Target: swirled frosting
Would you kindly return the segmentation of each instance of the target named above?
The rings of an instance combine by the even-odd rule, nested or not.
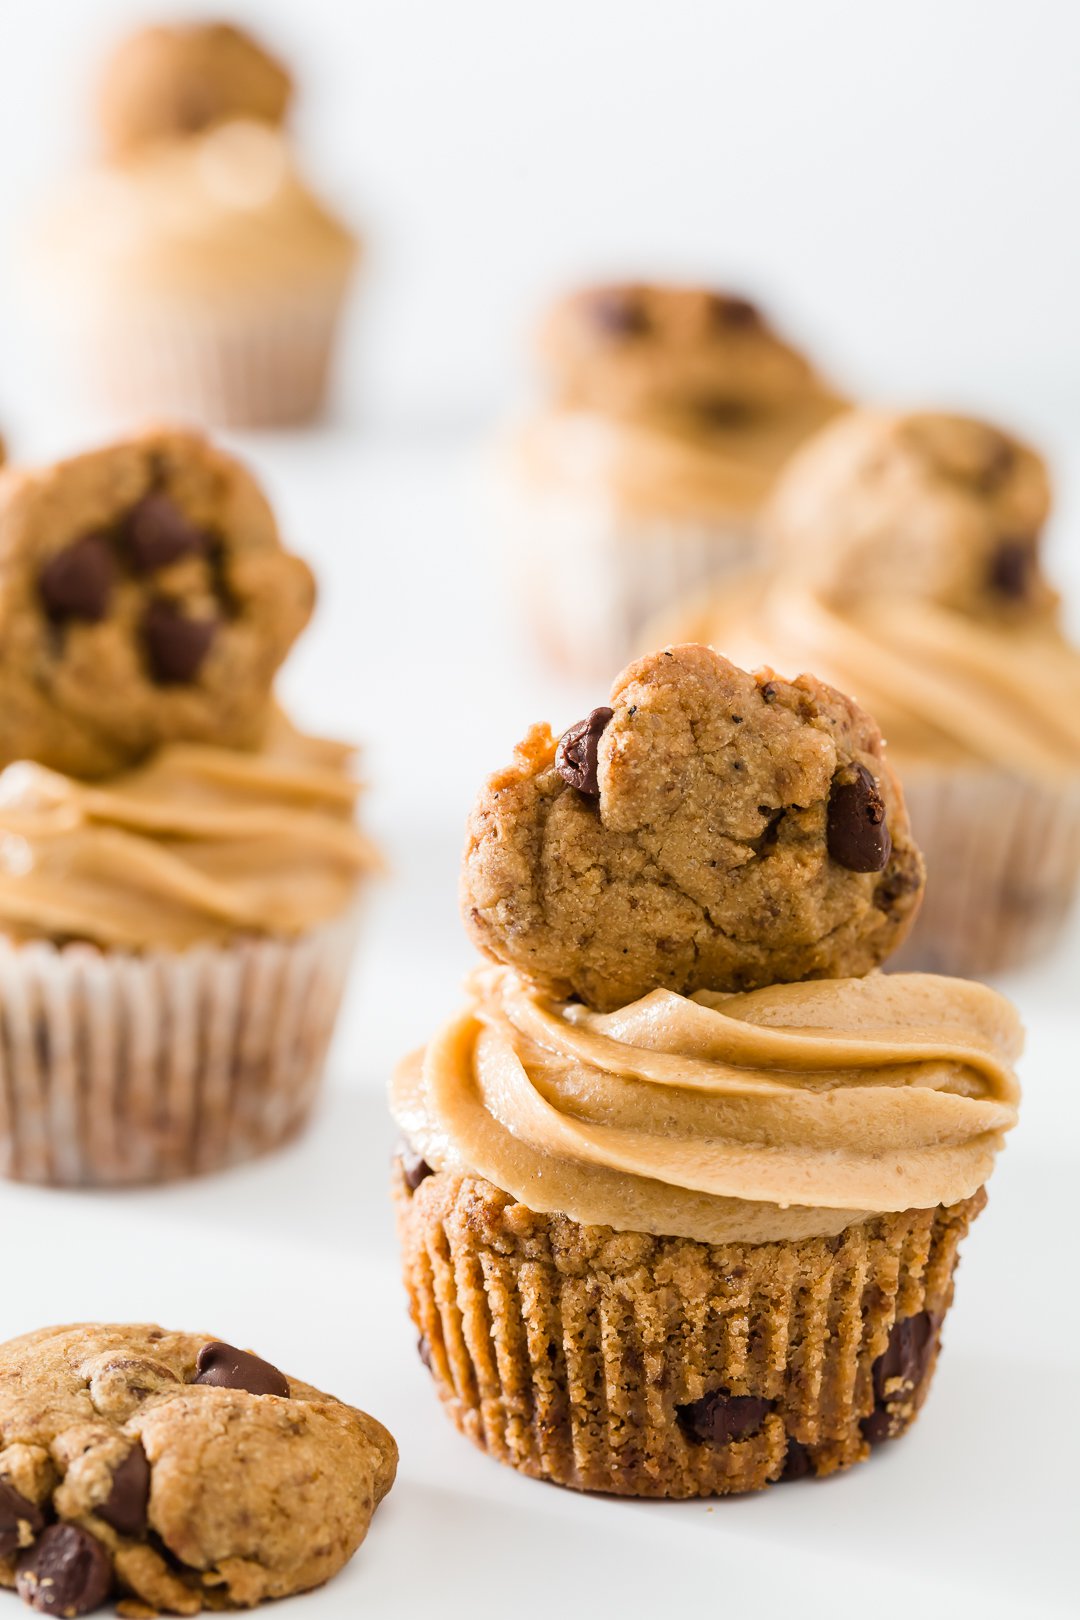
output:
[[[611,1014],[545,998],[508,969],[482,969],[471,978],[471,1005],[399,1069],[393,1088],[394,1115],[418,1152],[437,1169],[478,1172],[533,1210],[566,1214],[580,1222],[712,1242],[773,1240],[832,1234],[872,1214],[949,1204],[972,1194],[986,1181],[1005,1134],[1016,1122],[1019,1093],[1013,1067],[1023,1042],[1018,1016],[1006,1000],[984,985],[922,974],[779,985],[744,994],[680,996],[660,989]]]
[[[867,597],[841,607],[789,578],[741,585],[678,609],[649,631],[649,645],[686,640],[706,641],[748,668],[767,663],[788,674],[807,668],[853,697],[877,718],[893,761],[902,773],[916,763],[939,761],[994,765],[1041,781],[1056,782],[1080,778],[1080,654],[1051,623],[1004,625],[981,621],[934,602],[902,597]]]
[[[78,939],[122,949],[181,948],[243,935],[297,935],[347,910],[363,872],[379,865],[375,849],[354,823],[358,784],[350,771],[351,748],[302,735],[279,714],[262,750],[250,753],[206,746],[174,745],[163,748],[145,765],[101,783],[90,783],[23,761],[0,772],[0,932],[18,939]]]

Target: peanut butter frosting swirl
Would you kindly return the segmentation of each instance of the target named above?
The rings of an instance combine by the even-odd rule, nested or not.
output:
[[[833,1234],[874,1214],[955,1203],[975,1192],[988,1178],[1005,1134],[1016,1122],[1019,1091],[1013,1066],[1022,1046],[1022,1029],[1012,1005],[983,984],[926,975],[897,975],[777,985],[743,994],[701,992],[689,999],[660,988],[608,1015],[546,998],[509,969],[482,969],[471,980],[472,1004],[397,1072],[393,1092],[394,1115],[416,1149],[436,1169],[480,1174],[538,1213],[562,1213],[580,1222],[709,1242],[778,1240]]]
[[[164,747],[143,766],[100,783],[89,783],[26,761],[0,772],[0,930],[16,939],[84,940],[120,950],[177,949],[249,935],[296,936],[347,911],[363,873],[379,866],[378,854],[353,819],[359,786],[350,769],[352,750],[343,744],[302,735],[279,713],[262,749],[253,752],[184,744]]]
[[[903,770],[921,762],[947,761],[997,766],[1042,782],[1059,783],[1080,779],[1080,654],[1052,623],[1005,625],[981,621],[938,603],[917,599],[866,597],[851,605],[836,605],[797,581],[777,579],[740,586],[679,609],[649,633],[662,641],[702,640],[749,667],[768,663],[785,672],[808,668],[853,697],[877,718],[893,761]]]

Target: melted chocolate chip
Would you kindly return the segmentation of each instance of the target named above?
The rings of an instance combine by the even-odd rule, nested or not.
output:
[[[937,1341],[938,1321],[930,1312],[922,1311],[893,1323],[886,1349],[874,1362],[872,1372],[875,1408],[862,1423],[863,1434],[872,1444],[895,1437],[905,1425],[903,1409],[909,1406],[913,1395],[925,1380]]]
[[[709,306],[711,319],[719,327],[729,329],[749,329],[762,325],[760,310],[749,300],[734,295],[714,294],[710,296]]]
[[[591,798],[599,797],[597,770],[599,740],[613,715],[612,708],[600,707],[591,711],[587,718],[568,729],[560,739],[556,755],[556,768],[565,780],[585,796]]]
[[[619,337],[642,336],[650,330],[650,317],[640,294],[630,288],[603,288],[591,294],[588,303],[589,316],[593,323],[607,334]]]
[[[796,1439],[789,1437],[784,1467],[780,1476],[780,1482],[784,1482],[811,1477],[814,1471],[808,1450]]]
[[[187,556],[204,554],[209,549],[211,537],[192,522],[166,494],[152,491],[129,512],[126,524],[126,536],[132,565],[137,573],[146,574],[166,567]]]
[[[1001,541],[991,556],[988,571],[988,584],[994,592],[1010,600],[1021,601],[1029,595],[1036,571],[1035,543],[1032,539],[1008,538]]]
[[[35,1537],[44,1529],[45,1520],[41,1509],[26,1498],[5,1479],[0,1479],[0,1558],[6,1558],[19,1551],[23,1544],[22,1525],[27,1527],[31,1537]]]
[[[197,1375],[193,1383],[245,1391],[255,1395],[271,1395],[288,1398],[290,1394],[290,1387],[287,1379],[277,1368],[251,1353],[218,1341],[214,1341],[202,1346],[197,1357]]]
[[[830,856],[839,864],[854,872],[880,872],[887,866],[893,844],[887,825],[885,804],[873,776],[865,766],[857,763],[844,780],[839,771],[832,784],[827,815],[827,845]]]
[[[134,1538],[143,1537],[147,1528],[147,1511],[150,1487],[150,1467],[142,1443],[136,1442],[113,1473],[112,1484],[108,1498],[96,1510],[96,1514],[120,1534]]]
[[[36,1544],[19,1558],[16,1573],[16,1585],[19,1596],[32,1607],[44,1614],[71,1617],[82,1615],[100,1606],[108,1596],[113,1584],[110,1560],[103,1545],[85,1529],[70,1523],[58,1523],[46,1529]]]
[[[72,619],[88,622],[100,622],[107,613],[115,577],[115,563],[108,539],[101,533],[89,533],[55,554],[45,565],[39,574],[38,585],[47,614],[54,623],[61,623]]]
[[[146,608],[142,622],[143,639],[153,678],[160,684],[187,684],[195,678],[214,640],[218,626],[217,620],[187,618],[176,603],[162,598],[151,601]]]
[[[401,1167],[403,1177],[410,1192],[414,1192],[425,1179],[435,1173],[433,1168],[422,1156],[415,1152],[407,1140],[402,1139],[397,1150],[397,1157]]]
[[[755,1396],[736,1396],[718,1389],[697,1401],[677,1408],[678,1421],[686,1434],[692,1439],[717,1445],[742,1440],[757,1432],[772,1409],[771,1401]]]

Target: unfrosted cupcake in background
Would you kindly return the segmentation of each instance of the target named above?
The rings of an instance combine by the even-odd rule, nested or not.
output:
[[[539,361],[548,392],[547,404],[516,434],[510,449],[508,535],[527,613],[544,647],[565,670],[588,675],[610,670],[634,650],[642,627],[657,608],[710,577],[744,568],[754,558],[760,510],[780,468],[797,445],[835,412],[841,403],[804,357],[777,335],[756,305],[726,293],[688,287],[628,284],[594,287],[569,296],[553,307],[539,334]]]
[[[863,410],[834,423],[795,457],[779,485],[768,516],[772,574],[736,591],[722,586],[657,622],[656,634],[698,637],[748,662],[768,661],[788,671],[810,666],[871,709],[883,728],[928,865],[927,899],[900,964],[970,975],[1022,965],[1054,942],[1072,906],[1080,876],[1080,654],[1064,636],[1057,597],[1040,564],[1040,538],[1051,504],[1046,467],[1037,452],[987,423],[953,415]]]
[[[245,469],[200,438],[179,432],[156,432],[40,470],[0,478],[0,1006],[4,1064],[0,1103],[0,1172],[52,1185],[145,1183],[222,1167],[276,1146],[300,1129],[310,1111],[351,958],[360,885],[378,859],[356,824],[351,748],[298,733],[273,703],[272,677],[311,612],[314,586],[307,566],[284,550],[267,500]]]
[[[984,1185],[1017,1109],[1018,1017],[1002,996],[969,981],[873,972],[903,939],[918,909],[924,870],[876,724],[853,703],[812,677],[748,676],[705,646],[678,646],[640,659],[617,680],[608,702],[561,737],[537,725],[482,790],[470,820],[462,880],[462,909],[471,938],[494,964],[473,975],[466,1009],[398,1070],[391,1105],[406,1138],[393,1175],[407,1288],[422,1355],[454,1424],[492,1456],[526,1473],[576,1488],[647,1497],[695,1497],[758,1489],[772,1481],[845,1469],[909,1426],[930,1388],[960,1242],[985,1201]]]
[[[148,31],[121,48],[105,73],[101,102],[108,161],[76,178],[42,218],[33,243],[34,297],[90,393],[123,417],[163,414],[237,427],[301,423],[317,415],[324,403],[339,321],[358,257],[357,239],[306,184],[281,123],[289,101],[288,75],[253,42],[228,26]]]

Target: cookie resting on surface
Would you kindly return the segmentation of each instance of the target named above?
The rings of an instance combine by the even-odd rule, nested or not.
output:
[[[257,746],[267,725],[272,677],[313,610],[314,583],[307,565],[284,550],[267,500],[246,468],[196,433],[160,430],[33,471],[13,470],[0,474],[0,767],[23,758],[78,776],[100,777],[132,765],[163,743],[189,741],[239,747]]]
[[[633,663],[616,681],[609,703],[556,741],[547,726],[535,726],[518,749],[513,764],[489,779],[470,816],[462,878],[462,910],[471,938],[487,956],[514,966],[557,997],[577,997],[596,1009],[611,1010],[655,989],[733,991],[809,978],[861,976],[880,964],[905,936],[918,908],[924,876],[897,780],[889,768],[876,724],[850,700],[807,674],[789,682],[766,670],[748,675],[705,646],[687,645],[654,653]]]
[[[135,1601],[135,1610],[193,1615],[205,1608],[241,1607],[311,1589],[338,1573],[364,1539],[373,1512],[393,1484],[398,1451],[391,1435],[369,1415],[290,1378],[255,1355],[201,1335],[171,1332],[150,1325],[81,1325],[44,1329],[0,1345],[0,1580],[41,1613],[69,1617],[89,1612],[113,1596]]]

